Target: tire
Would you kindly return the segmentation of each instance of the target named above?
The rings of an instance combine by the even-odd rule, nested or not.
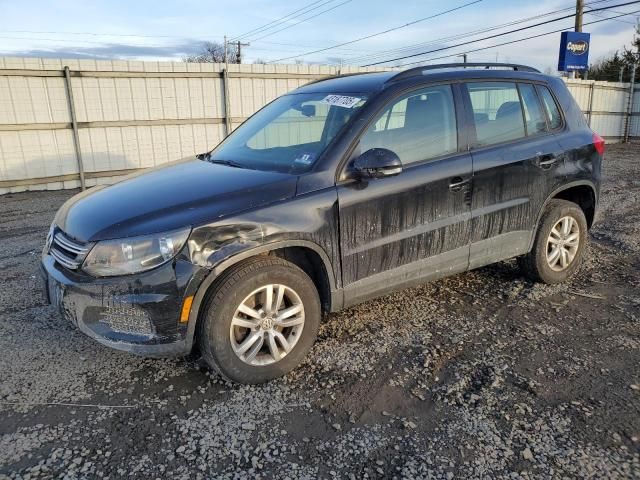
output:
[[[549,284],[561,283],[571,277],[579,268],[582,263],[584,251],[588,240],[588,228],[584,213],[578,205],[569,201],[557,199],[553,199],[546,206],[540,221],[532,250],[526,255],[519,258],[519,263],[524,273],[532,280]],[[565,264],[562,253],[556,259],[554,245],[567,251],[566,260],[572,259]],[[554,227],[556,229],[552,236],[554,242],[558,242],[558,232],[562,233],[559,243],[552,243],[550,236]],[[563,227],[568,224],[572,226],[570,233],[565,235]],[[576,247],[571,239],[577,236],[577,243]],[[558,261],[553,267],[552,263]]]
[[[278,257],[260,256],[243,261],[224,272],[214,285],[199,324],[197,339],[204,361],[227,380],[245,384],[258,384],[283,376],[300,364],[315,342],[321,318],[321,308],[318,292],[313,282],[305,272],[295,265]],[[274,313],[281,287],[283,292],[278,314]],[[267,305],[268,298],[272,299],[270,310]],[[286,351],[285,344],[291,349]]]

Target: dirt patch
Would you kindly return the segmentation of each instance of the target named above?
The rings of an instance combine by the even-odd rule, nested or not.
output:
[[[599,219],[593,231],[585,265],[569,284],[550,286],[530,283],[521,276],[515,261],[509,261],[374,300],[326,318],[313,351],[302,366],[283,379],[256,387],[230,385],[201,369],[195,359],[150,360],[115,352],[100,346],[63,321],[44,301],[37,282],[39,253],[54,212],[73,192],[34,192],[0,197],[0,270],[3,276],[0,306],[0,476],[91,478],[103,477],[154,478],[246,477],[287,478],[347,477],[500,478],[640,478],[640,146],[608,147]]]

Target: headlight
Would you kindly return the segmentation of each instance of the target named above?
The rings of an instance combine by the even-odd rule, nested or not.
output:
[[[106,276],[125,275],[149,270],[165,263],[175,257],[183,247],[192,229],[188,228],[170,232],[122,239],[101,241],[94,246],[84,261],[83,270],[93,276],[100,277]]]

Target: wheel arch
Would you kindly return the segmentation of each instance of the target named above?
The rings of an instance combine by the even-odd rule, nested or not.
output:
[[[554,199],[562,199],[574,202],[584,211],[587,222],[588,228],[591,228],[595,219],[595,213],[598,200],[597,190],[593,182],[586,180],[581,180],[568,183],[554,190],[547,198],[541,207],[537,215],[529,244],[528,251],[531,251],[535,240],[543,213],[550,201]]]
[[[315,243],[307,240],[284,240],[270,243],[244,251],[238,253],[224,260],[213,267],[199,286],[194,297],[191,308],[187,333],[188,343],[193,347],[197,325],[200,320],[202,307],[206,302],[207,295],[216,281],[224,271],[237,264],[250,258],[262,255],[278,255],[302,268],[311,278],[318,290],[323,310],[328,311],[335,311],[340,309],[343,303],[342,290],[338,288],[329,257],[322,247]],[[311,264],[305,268],[301,264],[299,254],[303,252],[312,256]],[[313,268],[322,265],[322,271],[309,271],[309,267]]]

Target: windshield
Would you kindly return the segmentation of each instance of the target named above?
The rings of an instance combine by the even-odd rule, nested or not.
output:
[[[242,168],[276,171],[296,174],[308,171],[330,143],[355,114],[364,105],[366,98],[362,95],[329,95],[326,93],[288,94],[278,98],[247,120],[204,159],[216,163],[222,163]]]

